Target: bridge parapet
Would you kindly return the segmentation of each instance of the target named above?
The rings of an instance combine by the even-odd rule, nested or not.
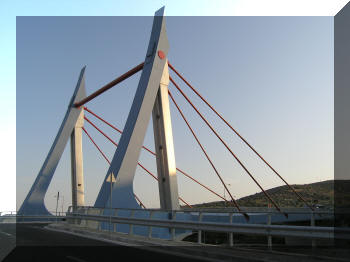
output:
[[[281,213],[271,212],[254,212],[248,213],[251,219],[248,223],[242,214],[230,211],[218,210],[196,210],[190,209],[167,211],[156,209],[130,209],[124,208],[112,209],[97,209],[93,207],[81,207],[84,212],[74,213],[70,207],[67,217],[68,220],[78,221],[77,218],[82,219],[79,226],[95,224],[89,228],[101,231],[108,231],[133,235],[138,235],[150,238],[159,238],[173,240],[180,239],[193,233],[198,233],[198,243],[202,243],[201,232],[211,232],[226,233],[230,235],[237,234],[260,235],[270,237],[293,237],[311,239],[319,239],[334,240],[334,232],[339,230],[332,227],[325,227],[315,226],[314,219],[333,219],[333,213],[324,211],[311,213],[303,210],[289,214],[287,222],[309,221],[306,226],[281,225],[281,221],[286,219]],[[342,236],[346,238],[350,238],[350,230],[345,230]],[[233,239],[229,244],[233,246]],[[268,241],[269,245],[272,245],[272,241]],[[91,224],[83,221],[92,221]]]
[[[30,215],[31,216],[17,215],[13,212],[6,213],[2,212],[0,218],[1,223],[13,223],[33,222],[58,224],[82,230],[91,230],[98,232],[122,233],[131,236],[133,235],[148,238],[174,240],[181,240],[186,236],[193,234],[197,234],[197,242],[202,244],[202,232],[211,232],[224,233],[229,235],[229,244],[233,246],[233,234],[266,236],[269,239],[276,237],[308,239],[312,240],[321,239],[329,241],[333,241],[335,237],[343,239],[350,239],[350,229],[319,226],[315,226],[315,223],[308,223],[308,226],[283,225],[273,222],[275,218],[279,216],[283,218],[280,213],[261,213],[256,212],[249,213],[251,218],[258,217],[265,217],[265,223],[253,223],[253,221],[247,222],[241,214],[230,211],[225,213],[224,210],[207,211],[199,210],[180,210],[166,211],[158,209],[135,209],[119,208],[115,209],[86,207],[81,207],[74,209],[70,207],[65,215],[60,213],[56,216]],[[311,218],[319,217],[325,219],[332,219],[333,212],[320,211],[312,214]],[[306,215],[311,215],[302,210],[299,213],[289,214],[289,219],[293,219],[293,215],[297,216]],[[234,222],[241,216],[241,222]],[[272,246],[272,241],[268,241],[269,246]]]

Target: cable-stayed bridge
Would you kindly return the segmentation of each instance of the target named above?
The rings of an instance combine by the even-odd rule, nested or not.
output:
[[[15,217],[7,216],[2,217],[3,222],[15,218],[17,223],[50,223],[50,230],[98,236],[104,239],[107,231],[109,239],[118,238],[118,233],[137,241],[132,237],[137,236],[144,238],[137,244],[156,239],[167,241],[170,245],[195,235],[197,245],[205,244],[204,232],[215,232],[227,235],[227,245],[235,246],[234,236],[242,234],[264,236],[268,247],[272,248],[272,238],[277,237],[291,241],[295,239],[309,239],[312,246],[316,246],[318,239],[333,242],[335,229],[331,226],[317,226],[318,221],[332,221],[334,215],[330,212],[317,210],[300,195],[283,177],[215,108],[168,59],[169,44],[166,31],[164,7],[155,13],[150,39],[145,60],[87,97],[85,90],[85,66],[81,71],[66,113],[56,137],[35,181]],[[272,207],[258,211],[240,207],[214,162],[212,156],[200,139],[193,126],[172,93],[178,92],[232,157],[232,163],[238,164],[242,170],[263,193]],[[249,168],[220,135],[217,129],[198,108],[188,95],[188,91],[194,93],[229,129],[236,136],[294,193],[295,197],[304,203],[305,209],[289,209],[281,208],[271,195],[266,191]],[[224,196],[194,177],[187,171],[176,165],[170,109],[171,103],[183,120],[196,143],[228,195]],[[98,97],[139,72],[141,74],[137,90],[125,126],[121,129],[94,110],[87,106],[88,102]],[[44,203],[44,198],[64,150],[70,139],[71,159],[72,205],[64,216],[50,213]],[[93,207],[85,206],[82,135],[86,135],[108,166],[108,170],[103,179],[101,187]],[[178,193],[177,175],[185,176],[189,182],[198,184],[202,188],[227,203],[230,208],[212,210],[196,209]],[[145,174],[153,177],[159,188],[160,209],[151,209],[146,207],[142,200],[133,189],[133,182],[137,166],[141,168]],[[116,147],[113,157],[109,158],[93,137],[89,129],[95,129]],[[157,166],[157,174],[152,172],[138,159],[142,150],[154,156]],[[154,151],[143,145],[146,131],[152,116],[155,147]],[[115,141],[102,130],[107,127],[122,135],[120,141]],[[291,223],[303,223],[307,225],[291,225]],[[349,232],[345,232],[342,237],[346,239]]]

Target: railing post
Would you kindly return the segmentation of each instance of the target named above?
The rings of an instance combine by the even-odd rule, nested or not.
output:
[[[83,218],[80,220],[80,226],[83,225],[85,225],[85,228],[87,228],[88,220]],[[84,208],[83,213],[83,215],[88,215],[88,208]]]
[[[117,223],[114,223],[113,226],[113,232],[117,232]],[[114,216],[117,216],[118,212],[118,209],[115,209]]]
[[[151,238],[152,236],[152,226],[149,226],[148,234],[148,238]],[[152,219],[154,212],[155,211],[151,210],[150,213],[149,219]]]
[[[234,243],[233,242],[233,233],[231,233],[233,232],[229,233],[229,246],[232,247]],[[233,213],[230,213],[229,216],[229,221],[231,225],[233,221]]]
[[[110,233],[112,226],[112,221],[111,223],[112,217],[112,211],[113,213],[112,208],[110,208],[109,213],[109,225],[108,230]]]
[[[201,237],[202,233],[202,230],[198,230],[198,237],[197,242],[200,244],[202,241]],[[203,221],[202,220],[202,216],[203,216],[202,212],[199,212],[199,222]]]
[[[268,237],[268,249],[271,250],[272,248],[272,236],[269,234]],[[267,221],[267,225],[270,226],[271,224],[271,220],[272,220],[271,216],[271,212],[268,212]],[[268,231],[270,234],[270,229],[268,229]]]
[[[102,229],[102,223],[100,220],[98,223],[98,230],[101,231]],[[99,213],[100,216],[101,214],[102,213],[104,212],[102,210],[101,210],[99,211],[102,211],[102,212]]]
[[[311,227],[314,227],[315,225],[315,218],[314,211],[311,211],[311,222],[310,220],[311,224],[310,222]],[[312,240],[312,244],[311,242],[312,248],[314,248],[316,247],[316,241],[313,237]]]
[[[133,224],[129,224],[129,235],[132,235],[133,233]],[[131,213],[130,218],[133,218],[135,210],[132,210]]]
[[[175,241],[175,228],[171,228],[171,233],[172,241]],[[176,213],[177,215],[176,211],[172,211],[172,220],[176,220]]]

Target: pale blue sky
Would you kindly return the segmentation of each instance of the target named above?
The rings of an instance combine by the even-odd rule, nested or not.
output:
[[[291,183],[307,183],[333,178],[333,18],[329,17],[167,17],[167,29],[170,46],[169,59],[200,91],[262,154]],[[142,61],[145,55],[153,17],[19,17],[17,24],[17,205],[22,202],[48,151],[62,119],[82,66],[87,65],[86,74],[87,92],[91,93],[101,86]],[[176,96],[205,145],[233,194],[239,197],[259,191],[256,186],[180,97]],[[223,195],[223,187],[206,161],[176,111],[172,108],[176,159],[178,166]],[[126,119],[138,81],[136,76],[86,105],[122,129]],[[282,184],[247,148],[204,107],[199,107],[207,115],[233,149],[266,189]],[[87,204],[93,204],[108,166],[88,140],[84,139],[84,162],[87,197]],[[66,204],[70,203],[70,171],[69,150],[66,150],[48,192],[46,201],[49,207],[54,208],[54,194],[59,190],[65,197]],[[134,183],[135,191],[147,207],[158,207],[157,182],[139,169]],[[178,174],[180,195],[190,203],[199,203],[218,199]],[[87,127],[110,158],[113,154],[114,148],[87,124]],[[155,160],[143,152],[140,161],[155,173]],[[153,148],[153,129],[149,128],[144,144]],[[99,125],[118,141],[119,137],[107,127]],[[199,100],[191,96],[199,106]]]

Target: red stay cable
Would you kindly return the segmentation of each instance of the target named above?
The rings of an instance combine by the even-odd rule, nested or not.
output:
[[[100,129],[87,118],[84,115],[84,119],[98,131],[104,136],[112,143],[117,147],[118,147],[118,144],[115,142],[107,135]],[[152,173],[141,164],[138,161],[138,165],[150,175],[157,180],[159,179]],[[104,156],[105,156],[96,144],[92,139],[90,135],[89,137],[94,144]],[[108,162],[110,165],[110,161],[105,157],[105,158]],[[191,207],[190,205],[187,206]],[[86,133],[86,130],[85,131]]]
[[[84,119],[98,131],[104,136],[112,143],[117,147],[118,145],[119,144],[114,141],[100,129],[87,118],[84,115]],[[153,174],[141,164],[139,163],[137,164],[143,169],[150,175],[156,179],[157,179],[155,175]]]
[[[112,143],[117,147],[118,145],[119,144],[114,141],[100,129],[87,118],[84,115],[84,119],[98,131],[104,136]],[[139,163],[137,164],[143,169],[150,175],[154,178],[158,180],[156,176],[153,174],[141,164]]]
[[[85,110],[103,122],[121,134],[123,133],[123,131],[119,129],[110,123],[99,116],[86,107],[84,107],[84,111]],[[150,153],[154,155],[157,155],[154,152],[147,148],[143,146],[142,148],[149,152]]]
[[[79,101],[74,104],[75,107],[79,107],[83,105],[93,99],[111,88],[121,82],[130,77],[136,73],[143,69],[144,63],[143,61],[142,63],[138,65],[122,75],[117,78],[104,86],[87,97]]]
[[[264,194],[271,202],[279,212],[283,213],[287,218],[287,214],[281,211],[281,210],[275,202],[270,196],[262,187],[253,176],[249,171],[239,159],[228,146],[211,125],[198,110],[193,104],[190,100],[178,86],[170,76],[169,78],[170,80],[177,89],[191,106],[202,119],[222,143],[231,154],[245,171],[251,178]]]
[[[83,126],[82,129],[86,134],[90,140],[95,146],[102,155],[106,161],[107,161],[109,165],[111,164],[109,160],[106,156],[102,151],[100,148],[95,142],[87,131]],[[137,196],[138,195],[134,194],[135,198],[139,201],[140,205],[144,207],[145,209],[146,207],[144,205]]]
[[[239,133],[238,131],[234,129],[228,121],[224,119],[204,97],[186,80],[168,61],[168,66],[175,72],[177,76],[181,78],[186,84],[213,112],[231,129],[248,147],[266,164],[283,182],[296,194],[298,198],[304,202],[307,206],[313,210],[314,210],[300,194],[282,177],[265,159],[256,151],[254,147],[247,142]]]
[[[119,129],[102,118],[93,112],[91,110],[84,106],[84,110],[85,110],[91,114],[95,117],[102,121],[103,122],[108,125],[121,134],[122,134],[123,131]]]
[[[111,162],[109,160],[99,147],[95,142],[87,131],[83,126],[82,129],[86,134],[90,140],[95,146],[104,158],[108,163],[110,166]]]
[[[107,135],[100,129],[94,124],[86,117],[84,115],[84,119],[98,131],[104,136],[112,143],[117,147],[119,145],[115,142]]]
[[[202,151],[205,155],[210,164],[218,177],[230,196],[231,199],[234,204],[238,210],[238,211],[242,212],[238,204],[227,187],[221,176],[210,158],[207,153],[200,141],[184,115],[182,111],[179,107],[175,100],[170,91],[168,91],[168,93],[171,99],[175,105],[178,111],[185,122],[187,126],[190,130],[193,136],[200,147]],[[249,219],[249,215],[248,217],[247,214],[244,213],[245,217]]]
[[[145,209],[147,208],[145,206],[137,196],[138,195],[134,194],[135,198],[137,199],[141,206],[142,207]]]
[[[203,187],[212,193],[219,197],[225,201],[227,201],[227,199],[218,194],[214,191],[209,188],[198,181],[183,171],[178,168],[176,168],[177,170],[178,171],[187,177]]]
[[[185,201],[180,197],[179,198],[180,200],[188,206],[188,207],[193,208],[192,206]]]
[[[212,193],[219,197],[225,201],[227,201],[227,199],[217,193],[201,183],[197,180],[192,177],[182,170],[178,168],[175,169],[187,177],[203,187]],[[123,133],[123,131],[119,129],[101,117],[96,114],[86,107],[84,107],[84,111],[85,110],[112,128],[121,134]],[[153,155],[156,156],[156,155],[157,154],[145,146],[141,147]]]

